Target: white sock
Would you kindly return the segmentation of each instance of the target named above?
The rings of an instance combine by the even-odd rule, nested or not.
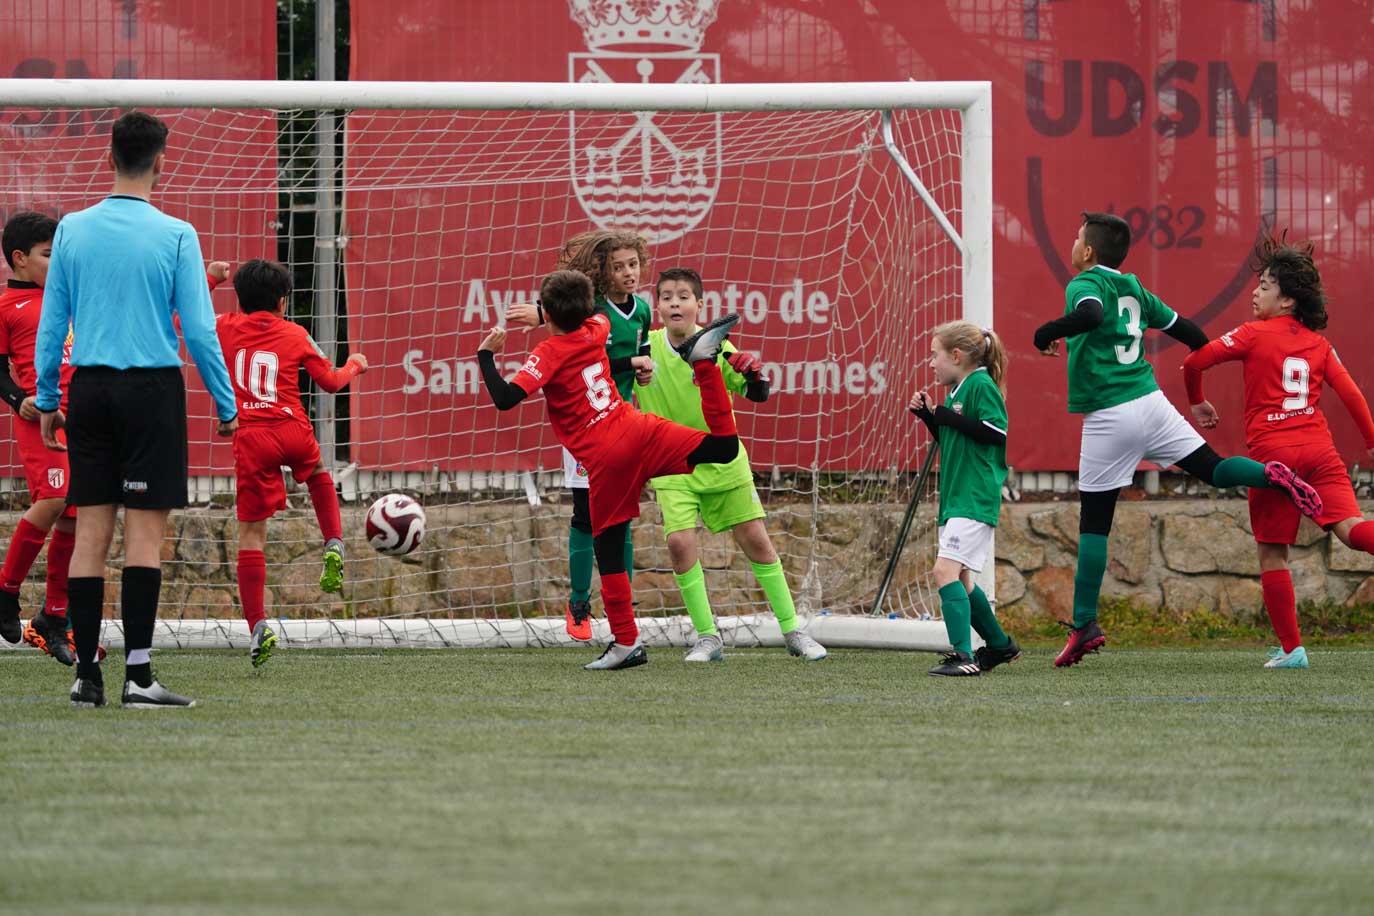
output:
[[[150,649],[135,649],[130,650],[126,658],[126,666],[150,664]]]

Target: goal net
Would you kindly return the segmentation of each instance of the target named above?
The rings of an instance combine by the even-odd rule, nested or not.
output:
[[[20,105],[0,114],[0,212],[37,209],[58,215],[93,204],[108,192],[107,129],[121,107],[146,108],[167,120],[172,134],[156,205],[198,227],[206,260],[282,259],[294,272],[291,313],[337,361],[361,351],[372,366],[345,394],[306,397],[341,493],[348,553],[342,597],[318,590],[320,537],[306,491],[289,483],[291,505],[269,524],[268,611],[287,645],[554,645],[568,642],[561,622],[568,589],[569,498],[558,448],[538,397],[505,414],[491,406],[477,369],[476,344],[512,303],[530,302],[565,240],[596,226],[637,229],[649,242],[640,295],[652,303],[656,272],[676,265],[695,268],[706,281],[702,322],[725,313],[741,315],[732,342],[761,356],[773,394],[765,404],[736,401],[739,430],[798,609],[822,643],[937,648],[945,643],[932,583],[938,472],[927,477],[904,552],[878,614],[873,603],[931,442],[905,406],[913,391],[934,382],[926,367],[931,327],[960,317],[991,325],[990,121],[986,83],[771,86],[564,84],[252,84],[0,81]],[[165,567],[159,645],[246,645],[235,577],[232,453],[213,439],[210,402],[190,367],[192,508],[173,515],[175,535]],[[746,559],[727,533],[699,533],[709,595],[728,643],[771,643],[780,637]],[[682,645],[691,640],[650,488],[634,528],[634,593],[642,628],[649,640]],[[422,546],[403,560],[377,555],[364,540],[362,516],[372,499],[397,490],[418,499],[429,517]],[[10,435],[0,455],[7,532],[28,500],[19,455]],[[544,332],[513,330],[498,363],[509,376]],[[42,604],[42,558],[23,591],[26,612]],[[218,313],[237,308],[229,284],[211,295]]]

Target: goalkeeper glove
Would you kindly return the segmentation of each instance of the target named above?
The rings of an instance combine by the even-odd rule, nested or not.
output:
[[[727,362],[736,372],[748,378],[757,378],[763,367],[761,360],[752,354],[742,351],[734,351],[728,355]]]

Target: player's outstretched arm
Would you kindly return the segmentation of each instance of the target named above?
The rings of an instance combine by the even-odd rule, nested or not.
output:
[[[1052,345],[1060,339],[1075,336],[1092,330],[1102,323],[1105,314],[1101,302],[1093,298],[1085,298],[1070,312],[1062,317],[1043,324],[1034,333],[1034,344],[1037,350],[1047,355],[1057,355],[1057,348]]]
[[[1209,340],[1206,334],[1197,324],[1179,314],[1171,325],[1162,329],[1164,333],[1187,346],[1193,351],[1197,351],[1207,345]]]
[[[495,365],[495,354],[504,346],[506,331],[502,328],[493,328],[479,346],[478,359],[484,382],[493,403],[501,411],[512,409],[527,397],[527,392],[519,386],[503,378]]]
[[[1213,405],[1205,397],[1203,390],[1203,373],[1208,369],[1222,362],[1242,359],[1248,350],[1249,338],[1248,333],[1238,342],[1237,338],[1241,336],[1239,328],[1229,334],[1194,349],[1184,361],[1183,366],[1185,386],[1191,412],[1198,426],[1205,429],[1211,429],[1218,426],[1221,418]],[[1166,329],[1167,334],[1173,329]]]
[[[1327,362],[1325,381],[1334,390],[1355,422],[1360,432],[1370,457],[1374,459],[1374,422],[1367,401],[1353,379],[1333,351]]]
[[[733,370],[745,377],[746,385],[744,394],[747,400],[758,403],[766,402],[770,392],[769,382],[762,375],[763,363],[756,355],[741,350],[737,350],[727,355],[727,361]]]
[[[368,365],[366,357],[360,353],[351,354],[342,367],[335,368],[324,357],[319,355],[312,340],[307,349],[307,355],[301,361],[302,366],[320,388],[328,393],[336,393],[346,387],[353,379],[367,371]]]

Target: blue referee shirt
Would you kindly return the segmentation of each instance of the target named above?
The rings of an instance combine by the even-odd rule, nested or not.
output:
[[[85,210],[65,216],[57,227],[35,347],[36,407],[49,412],[60,406],[60,366],[69,326],[73,335],[72,366],[103,366],[117,369],[180,367],[179,346],[172,315],[178,314],[186,346],[208,391],[214,399],[219,419],[227,422],[237,414],[236,401],[220,347],[197,233],[189,223],[166,215],[141,198],[116,194]]]

